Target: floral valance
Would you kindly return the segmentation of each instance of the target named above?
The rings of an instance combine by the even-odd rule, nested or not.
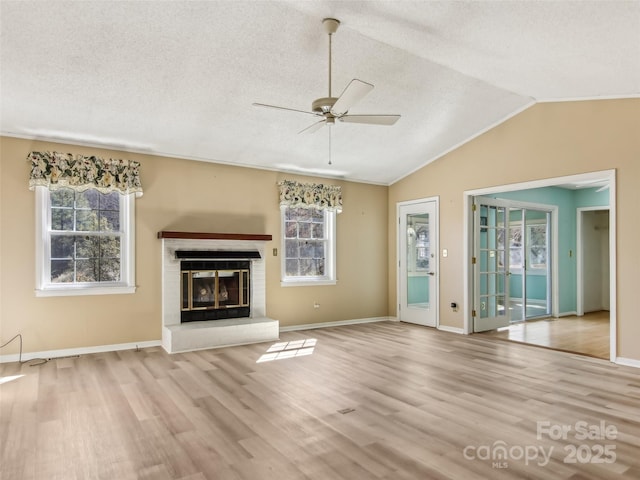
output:
[[[280,206],[284,205],[292,207],[314,208],[338,212],[339,214],[342,210],[342,194],[340,186],[317,184],[309,184],[301,183],[294,181],[284,180],[278,183],[280,191]]]
[[[37,186],[44,186],[51,190],[59,188],[69,188],[79,191],[95,189],[103,193],[108,193],[116,191],[122,194],[134,193],[139,197],[143,193],[139,175],[139,162],[117,159],[104,159],[94,156],[88,156],[50,152],[31,152],[26,159],[32,162],[29,183],[29,188],[33,190]]]

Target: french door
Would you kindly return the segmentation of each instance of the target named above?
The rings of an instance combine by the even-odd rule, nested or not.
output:
[[[522,202],[476,196],[474,203],[474,333],[508,326],[510,322],[550,316],[552,307],[551,268],[552,247],[551,236],[552,210]]]
[[[511,316],[511,321],[520,321],[549,316],[551,312],[551,222],[551,212],[540,208],[516,206],[509,209],[509,247],[510,297],[509,301]]]
[[[399,250],[398,315],[399,320],[433,327],[437,326],[438,304],[438,241],[437,200],[426,200],[417,202],[405,202],[398,205],[398,246]]]
[[[503,202],[489,198],[478,197],[474,199],[474,234],[475,239],[473,263],[474,267],[474,332],[480,332],[508,326],[510,322],[508,303],[509,295],[509,257],[507,253],[508,209]]]

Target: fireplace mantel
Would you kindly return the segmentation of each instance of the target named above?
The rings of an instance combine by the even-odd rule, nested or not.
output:
[[[262,234],[221,233],[195,232],[165,231],[160,231],[157,235],[159,239],[185,239],[208,240],[234,240],[257,241],[272,241],[272,235]]]

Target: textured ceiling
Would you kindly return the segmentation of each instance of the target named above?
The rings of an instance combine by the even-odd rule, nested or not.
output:
[[[538,101],[547,101],[640,96],[640,1],[558,2],[380,1],[282,1],[18,2],[0,1],[1,45],[0,129],[2,134],[185,158],[336,177],[388,185]],[[394,127],[338,123],[312,134],[297,134],[316,120],[309,115],[253,107],[253,101],[310,111],[312,100],[328,95],[328,39],[320,20],[333,16],[343,22],[333,39],[333,94],[339,94],[354,77],[376,85],[373,91],[349,111],[353,114],[402,114]],[[332,164],[328,166],[330,132]]]

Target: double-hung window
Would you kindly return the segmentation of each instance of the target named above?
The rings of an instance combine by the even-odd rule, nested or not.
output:
[[[50,191],[44,187],[36,187],[38,231],[36,248],[37,266],[37,285],[36,292],[37,296],[124,293],[131,293],[135,290],[134,281],[134,194],[123,195],[118,192],[102,193],[93,188],[80,192],[65,188]]]
[[[336,280],[335,275],[335,212],[313,208],[281,206],[283,240],[282,273],[282,284],[334,284]]]

